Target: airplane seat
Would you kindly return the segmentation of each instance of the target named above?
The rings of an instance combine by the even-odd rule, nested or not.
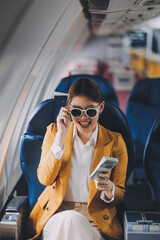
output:
[[[100,87],[103,94],[105,100],[109,100],[108,101],[113,103],[118,106],[119,104],[116,92],[112,84],[108,79],[98,75],[79,74],[78,74],[74,75],[73,75],[63,78],[57,86],[55,90],[53,91],[57,92],[68,93],[68,91],[70,87],[74,82],[80,78],[89,78],[95,81]]]
[[[152,126],[148,135],[144,149],[143,160],[144,171],[146,176],[147,181],[146,183],[146,187],[144,186],[141,187],[140,185],[136,186],[136,188],[130,188],[133,193],[131,198],[124,199],[123,206],[124,211],[134,211],[147,212],[151,212],[151,213],[160,211],[160,150],[159,152],[160,146],[160,113],[152,125]],[[140,197],[139,198],[139,194],[144,195]],[[148,196],[146,196],[146,190],[148,194]]]
[[[160,96],[159,92],[160,86],[160,79],[158,78],[148,78],[146,79],[140,80],[140,81],[136,83],[129,96],[126,107],[126,114],[127,118],[131,131],[133,139],[135,143],[135,162],[134,177],[135,181],[145,181],[146,179],[143,167],[143,155],[145,143],[149,132],[154,121],[160,112]]]
[[[26,132],[22,136],[20,147],[20,162],[23,173],[27,183],[28,189],[28,195],[29,203],[28,214],[33,207],[39,196],[44,188],[39,182],[37,176],[37,167],[39,163],[40,159],[42,142],[46,131],[47,126],[52,122],[56,122],[56,117],[58,113],[61,106],[65,105],[67,96],[56,96],[52,99],[49,99],[40,103],[35,109],[30,119],[26,128]],[[128,166],[127,179],[132,169],[131,168],[134,158],[134,154],[133,143],[130,130],[127,121],[126,117],[123,112],[119,108],[119,107],[107,101],[105,103],[105,107],[103,112],[100,117],[99,122],[106,127],[111,130],[116,131],[121,133],[126,143],[127,148],[129,157],[129,162]],[[13,197],[13,199],[12,206],[15,202]],[[16,205],[15,209],[19,208]],[[21,197],[20,195],[16,198]],[[115,121],[112,120],[115,119]]]
[[[29,195],[29,203],[30,209],[33,207],[36,202],[38,197],[45,187],[39,183],[37,176],[37,171],[36,171],[40,159],[42,142],[46,131],[46,126],[47,126],[52,122],[55,120],[54,115],[54,101],[53,99],[49,99],[40,103],[34,110],[34,111],[29,121],[27,126],[26,131],[22,136],[21,138],[20,157],[20,162],[22,171],[27,183]]]
[[[126,177],[127,181],[130,175],[133,170],[134,166],[134,143],[131,134],[130,128],[126,117],[122,110],[117,106],[107,101],[106,103],[105,101],[105,106],[103,112],[100,117],[99,119],[99,123],[110,130],[121,133],[126,144],[127,149],[128,153],[128,162],[127,175]],[[116,119],[115,121],[113,120]]]
[[[160,203],[160,115],[159,115],[154,122],[150,131],[148,135],[147,140],[145,146],[143,160],[145,172],[151,191],[152,197],[153,200]]]
[[[49,99],[40,103],[35,109],[28,123],[26,130],[21,139],[20,156],[20,161],[22,170],[25,178],[27,182],[29,194],[29,200],[30,208],[32,208],[37,200],[38,197],[45,187],[39,183],[37,176],[37,169],[40,158],[42,142],[46,131],[47,126],[52,122],[56,122],[56,117],[58,113],[61,106],[65,104],[67,98],[66,96],[55,96],[54,99]],[[104,110],[100,117],[99,122],[105,127],[111,130],[116,131],[121,133],[126,143],[127,148],[128,152],[129,160],[127,175],[127,179],[133,169],[134,161],[134,154],[133,143],[128,123],[124,114],[117,106],[111,103],[106,102]],[[117,121],[113,121],[114,118]],[[59,97],[61,98],[59,102]]]
[[[29,198],[30,210],[33,207],[38,197],[44,188],[39,182],[37,176],[37,168],[40,158],[41,151],[41,147],[46,128],[50,123],[56,121],[56,117],[58,113],[61,106],[65,104],[67,96],[55,96],[54,99],[50,99],[43,102],[38,105],[35,109],[29,122],[27,127],[26,132],[22,137],[21,144],[21,149],[20,160],[22,168],[23,173],[27,182],[28,187],[29,191]],[[99,122],[105,127],[113,131],[120,132],[122,135],[126,144],[128,152],[128,159],[127,180],[134,167],[134,147],[129,126],[125,115],[119,107],[107,101],[105,103],[105,107],[103,112],[100,117]],[[60,102],[60,100],[62,97],[64,101]],[[113,119],[117,119],[114,122]]]
[[[45,187],[39,183],[39,181],[37,177],[37,169],[41,154],[41,148],[44,136],[46,132],[46,129],[49,124],[53,122],[56,122],[56,118],[58,114],[59,110],[61,106],[66,104],[66,96],[61,96],[61,100],[60,102],[58,96],[57,96],[53,99],[48,99],[42,102],[36,106],[31,116],[26,128],[26,132],[22,135],[21,139],[20,148],[20,162],[22,171],[27,183],[29,195],[29,203],[30,209],[32,209],[37,200],[38,197]]]

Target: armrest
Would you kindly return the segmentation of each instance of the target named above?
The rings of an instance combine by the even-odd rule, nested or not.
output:
[[[28,202],[28,197],[24,196],[17,196],[10,201],[6,207],[5,210],[4,214],[0,222],[0,239],[3,240],[20,240],[24,239],[25,230],[24,226],[25,220],[27,216]]]
[[[26,196],[18,196],[16,197],[15,197],[10,201],[6,207],[5,212],[20,212],[22,208],[26,208],[28,204],[28,197]]]

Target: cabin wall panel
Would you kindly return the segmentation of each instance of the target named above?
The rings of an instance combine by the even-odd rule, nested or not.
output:
[[[87,23],[87,21],[82,13],[82,7],[78,1],[74,0],[61,0],[57,1],[49,0],[35,0],[32,6],[12,33],[0,57],[0,92],[2,103],[0,106],[1,116],[4,115],[4,119],[0,119],[0,136],[1,140],[0,145],[0,151],[4,145],[0,161],[0,180],[3,173],[3,180],[0,185],[0,192],[2,201],[0,203],[0,211],[11,193],[16,183],[21,175],[21,171],[19,163],[19,143],[20,137],[24,130],[26,122],[30,115],[36,104],[43,99],[46,87],[50,80],[46,72],[49,65],[57,60],[60,62],[64,55],[65,62],[77,39],[83,31]],[[22,96],[21,103],[24,107],[19,107],[17,114],[17,120],[12,125],[11,119],[20,97]],[[22,95],[27,83],[31,79],[33,80],[31,88],[28,93],[26,91],[26,96]],[[9,134],[5,132],[8,126],[10,125]],[[75,28],[74,23],[78,19],[77,29]],[[63,25],[64,19],[66,19],[64,27]],[[69,33],[73,33],[72,34],[69,39]]]

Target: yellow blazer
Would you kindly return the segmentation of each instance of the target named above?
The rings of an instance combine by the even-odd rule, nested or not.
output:
[[[64,198],[66,192],[71,169],[72,140],[73,127],[74,123],[72,122],[64,140],[65,151],[62,158],[58,160],[54,157],[50,149],[55,137],[57,130],[57,125],[53,122],[48,128],[43,142],[41,159],[37,171],[40,183],[47,186],[40,196],[29,217],[29,232],[33,234],[31,239],[36,239],[40,234],[44,226],[49,219],[56,211],[60,206]],[[122,233],[122,229],[116,214],[116,204],[120,202],[124,198],[126,174],[128,158],[126,146],[120,133],[113,132],[99,125],[98,137],[95,149],[94,157],[91,172],[93,171],[103,156],[116,157],[118,158],[119,162],[110,173],[110,178],[115,185],[115,194],[113,202],[109,203],[106,203],[100,199],[100,191],[96,189],[94,180],[90,180],[89,184],[88,207],[88,212],[91,218],[96,224],[108,237],[116,239],[121,239]]]

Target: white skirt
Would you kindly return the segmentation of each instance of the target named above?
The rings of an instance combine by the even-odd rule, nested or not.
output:
[[[92,227],[87,218],[80,213],[74,210],[67,210],[55,214],[50,218],[44,227],[42,233],[41,240],[104,240],[96,228]]]

